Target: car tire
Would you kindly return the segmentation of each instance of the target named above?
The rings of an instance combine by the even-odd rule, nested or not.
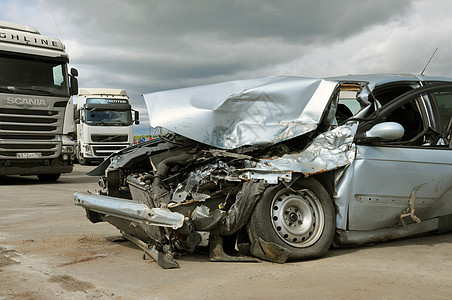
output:
[[[58,174],[38,174],[37,176],[40,181],[45,182],[54,182],[58,180],[61,175],[61,173],[56,173]]]
[[[274,243],[290,251],[288,258],[289,260],[313,258],[323,256],[330,249],[335,233],[335,211],[332,199],[326,190],[318,181],[313,178],[303,178],[295,182],[289,189],[281,184],[277,187],[269,188],[265,191],[254,209],[249,221],[247,229],[251,242],[256,241],[257,238],[261,238],[265,241]]]

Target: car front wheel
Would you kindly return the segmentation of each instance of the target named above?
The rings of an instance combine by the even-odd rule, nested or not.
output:
[[[335,229],[335,211],[333,203],[328,193],[325,189],[318,181],[313,178],[304,178],[299,180],[287,189],[284,185],[267,189],[257,204],[248,223],[248,231],[251,241],[255,240],[259,237],[265,241],[274,243],[290,251],[288,259],[302,259],[319,257],[325,254],[331,246],[333,240]]]

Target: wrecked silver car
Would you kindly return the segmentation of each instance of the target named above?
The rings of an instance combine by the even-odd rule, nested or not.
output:
[[[429,233],[438,233],[452,230],[452,78],[407,75],[365,75],[319,79],[281,76],[229,82],[160,92],[144,95],[152,126],[165,128],[169,133],[147,142],[117,152],[88,174],[101,177],[99,193],[74,193],[75,204],[84,207],[91,222],[108,222],[117,227],[125,237],[139,246],[165,268],[178,267],[173,256],[208,247],[211,261],[253,261],[257,258],[281,263],[290,260],[320,257],[332,246],[352,246]]]

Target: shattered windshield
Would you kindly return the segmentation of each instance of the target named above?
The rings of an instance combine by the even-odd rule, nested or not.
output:
[[[18,94],[41,95],[48,96],[69,96],[68,82],[67,77],[66,62],[45,60],[34,57],[22,57],[4,56],[0,58],[0,92],[4,92]]]
[[[132,119],[130,110],[103,110],[96,108],[91,109],[86,109],[86,123],[90,125],[99,126],[103,126],[107,125],[112,126],[127,126],[132,125]]]

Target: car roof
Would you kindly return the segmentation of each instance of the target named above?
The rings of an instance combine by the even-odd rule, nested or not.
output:
[[[452,78],[437,76],[420,75],[408,74],[393,74],[389,73],[385,74],[384,73],[380,74],[371,74],[355,75],[351,75],[337,76],[324,78],[325,80],[339,82],[366,82],[371,86],[375,86],[379,85],[393,82],[410,81],[414,81],[418,82],[423,81],[443,81],[452,82]]]

